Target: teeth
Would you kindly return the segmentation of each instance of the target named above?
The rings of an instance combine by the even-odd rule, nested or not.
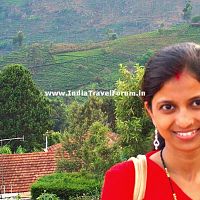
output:
[[[194,131],[186,132],[177,132],[177,134],[184,137],[185,136],[190,136],[194,134],[195,134],[196,130],[192,130]]]

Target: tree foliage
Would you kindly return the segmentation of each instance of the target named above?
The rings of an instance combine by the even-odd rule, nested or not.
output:
[[[192,13],[192,8],[193,8],[190,0],[187,0],[185,6],[183,10],[183,19],[187,21],[189,21],[191,19]]]
[[[57,99],[51,99],[50,102],[52,108],[51,117],[52,121],[53,119],[53,125],[52,129],[53,131],[57,131],[64,132],[68,125],[67,116],[67,107],[63,100],[61,99],[55,98]]]
[[[93,96],[92,96],[83,104],[78,104],[77,102],[73,102],[68,108],[68,112],[67,116],[68,124],[67,132],[70,134],[77,135],[82,135],[86,133],[93,122],[98,121],[103,122],[101,123],[105,124],[107,120],[107,118],[105,114],[102,110],[103,100],[100,98]]]
[[[12,151],[9,145],[3,145],[5,146],[1,146],[0,149],[0,154],[12,154]]]
[[[85,140],[82,148],[83,154],[84,168],[85,170],[97,175],[98,176],[103,176],[103,175],[107,169],[111,167],[114,163],[120,160],[120,159],[117,153],[118,153],[118,147],[113,144],[109,144],[108,132],[110,131],[107,126],[106,126],[99,122],[95,122],[90,126],[89,130],[88,135]]]
[[[84,169],[88,163],[86,159],[84,159],[84,155],[83,148],[84,144],[89,136],[90,135],[89,130],[91,126],[94,122],[98,122],[105,125],[107,120],[106,116],[102,109],[103,102],[101,98],[98,98],[94,96],[92,96],[83,104],[78,104],[77,102],[73,102],[70,106],[69,105],[67,118],[68,120],[68,125],[63,143],[64,148],[70,155],[71,160],[69,161],[61,161],[65,165],[59,163],[60,167],[62,165],[62,169],[66,168],[67,171],[73,170],[75,171],[80,168]]]
[[[103,97],[102,100],[103,100],[102,111],[106,114],[107,118],[107,124],[110,129],[115,132],[116,128],[116,124],[115,123],[116,119],[115,110],[115,101],[113,97]]]
[[[19,44],[17,45],[22,46],[23,41],[24,37],[24,35],[22,31],[19,31],[15,37],[13,39],[13,43],[14,45]]]
[[[155,52],[153,50],[149,49],[145,52],[147,53],[142,54],[141,56],[137,58],[137,63],[141,63],[139,64],[144,66],[147,62],[149,59],[149,58],[153,56]]]
[[[21,145],[17,147],[16,152],[17,154],[21,154],[26,153],[26,149],[24,149]]]
[[[118,38],[117,32],[116,34],[112,29],[108,29],[106,32],[107,36],[109,40],[114,40]]]
[[[50,146],[56,144],[61,143],[63,135],[63,134],[59,132],[55,132],[51,130],[52,131],[48,131],[47,130],[46,135],[48,139],[48,146]]]
[[[163,34],[164,30],[164,25],[165,27],[164,23],[161,23],[159,29],[158,30],[159,34]]]
[[[54,59],[51,53],[50,52],[49,47],[47,46],[36,43],[34,44],[33,44],[28,48],[27,49],[27,53],[26,57],[28,65],[31,67],[37,67],[45,64],[49,64],[54,62]]]
[[[153,128],[152,124],[150,120],[147,116],[143,107],[142,101],[139,96],[132,96],[134,97],[126,96],[116,96],[115,101],[116,99],[116,115],[117,119],[116,122],[117,126],[117,130],[120,135],[119,146],[123,147],[122,148],[122,157],[125,159],[135,155],[147,152],[150,148],[150,144],[151,136],[150,138],[151,129]],[[144,68],[136,64],[135,69],[135,73],[131,74],[126,68],[127,67],[120,65],[120,72],[122,77],[117,83],[117,90],[122,91],[131,91],[138,92],[140,88],[140,82],[144,72]]]
[[[22,143],[21,141],[11,141],[12,148],[15,152],[15,148],[21,144],[28,152],[34,149],[40,148],[44,146],[43,141],[43,135],[51,126],[51,121],[49,120],[51,111],[49,101],[39,90],[36,86],[32,80],[30,72],[24,67],[20,65],[15,64],[7,66],[1,71],[0,78],[0,116],[1,120],[0,125],[0,137],[3,138],[21,137],[24,136],[26,140]]]

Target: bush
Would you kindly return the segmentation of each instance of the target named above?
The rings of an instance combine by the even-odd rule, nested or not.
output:
[[[50,134],[46,135],[48,136],[48,142],[49,146],[60,143],[62,138],[62,136],[60,132],[56,132],[52,131],[48,133]]]
[[[16,152],[17,154],[21,154],[26,153],[26,149],[24,148],[20,145],[19,147],[18,145]]]
[[[12,154],[12,153],[11,149],[9,145],[5,145],[1,147],[0,148],[0,154]]]
[[[58,195],[48,193],[47,194],[45,190],[44,193],[43,193],[36,199],[39,200],[58,200],[60,199],[56,196]]]
[[[101,191],[97,190],[96,191],[92,193],[84,194],[82,196],[70,197],[69,200],[99,200],[100,198],[100,192]]]
[[[95,191],[100,191],[101,187],[101,182],[93,177],[92,175],[77,173],[78,172],[74,173],[57,173],[50,175],[42,177],[31,186],[31,190],[32,198],[35,199],[43,193],[43,191],[46,191],[47,193],[51,193],[55,194],[61,199],[69,200],[71,196],[72,197],[82,196],[85,194],[89,194],[97,192]]]
[[[99,200],[100,198],[100,196],[98,192],[97,194],[91,195],[86,195],[74,197],[70,197],[70,199],[68,200]]]

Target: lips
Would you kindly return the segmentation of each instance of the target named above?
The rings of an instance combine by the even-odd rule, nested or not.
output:
[[[198,134],[199,134],[200,130],[200,129],[192,129],[194,130],[186,131],[178,131],[174,132],[179,139],[185,140],[189,140],[193,138]]]

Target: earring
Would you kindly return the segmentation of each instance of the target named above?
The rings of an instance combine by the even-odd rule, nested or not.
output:
[[[158,150],[158,148],[160,144],[160,143],[158,139],[158,132],[156,128],[155,130],[155,136],[153,144],[154,144],[155,150]]]

